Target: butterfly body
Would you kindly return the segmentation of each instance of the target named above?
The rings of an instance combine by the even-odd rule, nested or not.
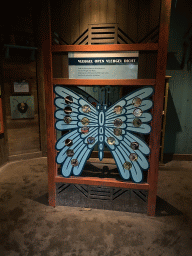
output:
[[[96,144],[98,144],[98,157],[101,162],[104,156],[104,144],[108,147],[115,161],[119,171],[120,176],[125,180],[131,179],[135,182],[142,182],[143,170],[149,169],[149,164],[146,157],[150,152],[148,145],[139,137],[134,133],[148,134],[151,130],[149,123],[152,119],[152,115],[147,112],[152,106],[152,102],[149,98],[153,93],[153,87],[142,88],[124,97],[108,108],[106,105],[97,104],[96,108],[89,102],[80,95],[67,88],[57,85],[53,88],[57,96],[55,100],[55,105],[59,108],[55,112],[55,117],[57,120],[55,125],[58,130],[65,130],[69,132],[59,139],[56,144],[56,149],[60,151],[56,158],[56,162],[62,165],[62,173],[66,178],[72,175],[79,176],[82,172],[85,164]]]
[[[105,123],[105,112],[107,108],[107,106],[106,105],[102,105],[98,104],[97,107],[98,113],[99,111],[98,120],[98,139],[99,143],[98,148],[99,148],[98,155],[100,161],[102,161],[102,160],[104,156],[104,145],[105,129],[104,125]]]

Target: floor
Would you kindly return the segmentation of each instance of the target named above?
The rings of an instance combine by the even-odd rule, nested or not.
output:
[[[12,120],[11,118],[7,118],[8,143],[9,149],[9,156],[27,153],[38,152],[40,151],[40,143],[39,132],[38,115],[35,115],[34,119],[18,119]]]
[[[150,217],[144,214],[102,210],[58,206],[54,208],[48,206],[47,199],[47,158],[39,158],[28,160],[9,163],[0,168],[0,256],[63,256],[111,256],[115,255],[126,256],[192,256],[192,162],[180,162],[172,161],[161,167],[159,173],[157,208],[157,213],[155,217]]]

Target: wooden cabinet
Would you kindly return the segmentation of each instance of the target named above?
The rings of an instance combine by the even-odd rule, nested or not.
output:
[[[161,0],[161,6],[160,23],[158,27],[158,42],[150,41],[145,42],[146,35],[143,40],[137,40],[137,43],[91,45],[52,45],[51,30],[51,20],[48,14],[50,8],[44,9],[43,21],[41,29],[43,34],[42,39],[42,45],[44,60],[44,72],[45,92],[47,119],[47,138],[48,172],[49,194],[49,205],[55,207],[56,205],[56,193],[58,184],[75,184],[75,186],[83,185],[92,186],[103,186],[112,188],[133,189],[138,191],[143,190],[147,191],[147,214],[153,216],[155,215],[157,189],[158,178],[159,160],[160,141],[162,114],[163,108],[164,90],[166,66],[169,26],[171,7],[171,0]],[[93,177],[79,177],[71,176],[67,178],[58,175],[57,165],[55,161],[56,151],[55,146],[56,140],[54,112],[55,111],[53,85],[56,84],[71,86],[95,86],[93,85],[105,86],[109,85],[114,86],[134,87],[153,86],[155,90],[153,101],[154,101],[153,112],[152,129],[149,140],[149,146],[151,150],[149,158],[150,167],[148,171],[147,181],[142,183],[134,183],[130,181],[121,181],[117,179]],[[69,52],[122,52],[124,51],[139,51],[146,54],[153,52],[157,55],[156,66],[156,74],[154,78],[147,74],[147,70],[151,71],[155,67],[148,58],[143,62],[141,74],[138,79],[100,79],[96,80],[92,79],[79,79],[57,78],[53,78],[52,59],[53,54],[63,54]],[[144,22],[152,24],[155,18],[146,14],[145,5],[140,1],[140,10],[142,15],[139,15],[138,26],[139,35],[143,37],[143,33],[148,32],[143,30],[142,26]],[[78,33],[79,30],[75,23],[70,30],[74,38],[76,38],[74,30]],[[148,9],[153,9],[153,0]],[[137,3],[137,1],[129,1],[132,2]],[[124,9],[123,5],[120,6]],[[146,3],[149,1],[143,1]]]

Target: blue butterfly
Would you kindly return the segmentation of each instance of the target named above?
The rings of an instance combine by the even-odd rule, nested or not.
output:
[[[125,180],[133,179],[131,180],[137,183],[142,181],[143,177],[143,170],[149,170],[149,163],[146,156],[150,154],[150,149],[144,140],[135,135],[134,133],[149,134],[151,130],[149,123],[152,119],[152,115],[148,112],[154,104],[150,98],[154,92],[153,87],[144,87],[133,92],[127,95],[108,108],[104,105],[99,104],[95,107],[88,101],[80,95],[70,89],[56,84],[53,89],[56,96],[54,103],[57,108],[55,112],[56,123],[55,128],[61,131],[69,131],[56,142],[56,148],[59,152],[56,158],[56,162],[61,165],[61,169],[63,177],[68,177],[72,175],[77,176],[81,175],[85,164],[90,156],[94,147],[98,142],[98,155],[100,162],[103,158],[104,154],[104,145],[107,145],[117,165],[120,176]]]

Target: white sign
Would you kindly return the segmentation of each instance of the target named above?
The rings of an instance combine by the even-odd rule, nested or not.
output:
[[[29,92],[29,83],[24,81],[20,82],[14,82],[14,92],[19,93],[25,93]]]
[[[69,79],[138,79],[138,57],[139,53],[137,52],[82,52],[84,53],[78,52],[68,52],[69,72]]]

